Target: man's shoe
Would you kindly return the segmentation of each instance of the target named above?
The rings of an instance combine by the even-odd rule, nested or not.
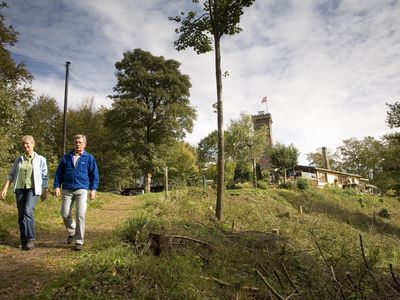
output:
[[[23,250],[30,250],[34,248],[34,242],[30,240],[31,241],[29,241],[24,245],[22,247]]]
[[[74,240],[74,235],[69,235],[67,238],[67,244],[72,244]]]
[[[73,248],[74,251],[81,251],[83,246],[83,244],[75,244],[75,246]]]

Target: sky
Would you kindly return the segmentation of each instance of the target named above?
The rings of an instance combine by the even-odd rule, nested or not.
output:
[[[232,36],[224,36],[222,40],[222,71],[228,74],[223,80],[224,122],[227,128],[232,120],[238,120],[241,112],[253,114],[266,110],[273,117],[272,134],[274,143],[293,144],[300,152],[300,163],[306,164],[306,154],[324,146],[333,152],[345,139],[372,136],[378,139],[391,132],[386,123],[387,103],[393,103],[400,100],[400,0],[256,0],[253,6],[245,9],[241,21],[242,33]],[[18,41],[10,50],[16,62],[24,62],[34,77],[32,85],[36,96],[43,95],[54,97],[62,108],[64,102],[65,62],[71,62],[68,89],[68,107],[77,108],[83,99],[93,97],[96,105],[110,107],[113,101],[106,96],[112,95],[115,84],[115,63],[121,60],[124,52],[140,48],[155,55],[179,61],[181,72],[190,76],[192,87],[190,91],[191,105],[196,108],[198,116],[193,131],[186,139],[193,146],[217,128],[217,116],[212,106],[216,101],[214,52],[199,55],[191,49],[177,52],[172,44],[178,37],[174,30],[179,24],[168,20],[168,16],[176,16],[192,7],[190,0],[87,0],[7,0],[9,8],[1,9],[5,22],[19,32]],[[267,97],[267,104],[260,103],[263,97]]]

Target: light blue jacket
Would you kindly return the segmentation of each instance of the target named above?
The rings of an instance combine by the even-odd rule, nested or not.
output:
[[[47,164],[46,160],[43,156],[39,155],[34,151],[32,160],[33,174],[34,194],[38,196],[42,194],[42,190],[48,188],[48,175]],[[17,157],[8,175],[8,180],[13,183],[14,187],[13,189],[15,193],[15,191],[21,166],[24,160],[24,156],[19,156],[21,157]]]

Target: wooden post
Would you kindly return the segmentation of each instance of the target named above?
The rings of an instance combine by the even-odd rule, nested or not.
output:
[[[165,167],[164,171],[165,173],[164,192],[165,190],[165,199],[168,199],[168,167]]]
[[[62,157],[66,152],[66,147],[67,141],[66,143],[67,137],[67,110],[68,104],[67,106],[68,98],[68,85],[69,71],[69,67],[70,63],[71,62],[67,61],[65,67],[66,67],[65,80],[64,102],[63,121],[63,138]]]

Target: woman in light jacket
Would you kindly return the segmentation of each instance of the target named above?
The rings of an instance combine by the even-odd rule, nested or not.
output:
[[[9,185],[12,181],[14,188],[18,212],[18,220],[22,249],[27,250],[34,248],[35,232],[34,209],[40,195],[44,200],[47,196],[48,180],[48,175],[46,159],[42,156],[38,155],[34,150],[35,142],[33,137],[29,135],[24,135],[21,140],[24,155],[17,157],[8,175],[8,178],[1,193],[1,197],[5,199]]]

